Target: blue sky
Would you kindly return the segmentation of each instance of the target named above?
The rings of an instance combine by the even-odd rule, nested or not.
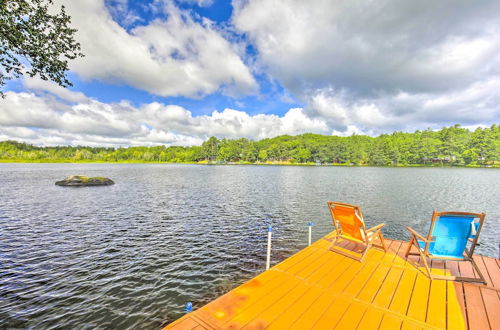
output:
[[[148,1],[106,0],[73,1],[55,0],[54,9],[64,5],[70,15],[85,57],[71,62],[68,76],[75,86],[66,90],[37,78],[22,77],[5,85],[6,98],[0,101],[0,140],[13,139],[41,145],[78,144],[115,146],[130,145],[198,145],[210,136],[257,139],[286,134],[294,135],[309,132],[338,135],[363,134],[374,135],[396,131],[409,131],[458,124],[471,128],[498,123],[500,116],[500,25],[495,13],[500,11],[499,1],[486,1],[480,5],[469,1],[420,2],[388,0],[372,3],[351,1],[247,0],[222,1],[212,0],[152,0]]]

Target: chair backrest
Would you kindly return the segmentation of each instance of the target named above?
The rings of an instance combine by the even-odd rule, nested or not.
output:
[[[484,214],[480,214],[463,212],[434,212],[428,239],[433,240],[433,244],[431,243],[428,251],[432,254],[457,258],[462,258],[463,254],[466,249],[469,238],[473,238],[473,243],[470,253],[471,256],[477,240],[484,220]],[[475,222],[475,219],[479,219],[479,223]]]
[[[366,230],[361,210],[359,206],[344,203],[336,202],[327,202],[329,209],[331,213],[333,222],[335,227],[337,231],[341,231],[342,235],[351,237],[357,240],[361,241],[365,241],[365,230]]]

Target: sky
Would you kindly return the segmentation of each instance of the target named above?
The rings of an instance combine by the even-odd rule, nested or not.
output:
[[[65,5],[85,57],[70,62],[68,76],[74,86],[67,89],[35,77],[23,77],[8,82],[4,89],[6,97],[0,100],[0,141],[10,139],[40,145],[130,146],[135,145],[198,145],[211,136],[257,140],[286,134],[295,135],[309,132],[330,135],[366,134],[371,136],[398,131],[410,132],[459,124],[472,129],[500,123],[500,1],[443,0],[439,1],[389,0],[367,1],[339,0],[154,0],[144,1],[122,0],[54,0],[54,9]]]

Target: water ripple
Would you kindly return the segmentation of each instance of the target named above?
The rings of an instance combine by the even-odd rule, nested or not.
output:
[[[219,166],[72,164],[0,164],[0,328],[158,328],[182,315],[185,303],[191,300],[196,309],[264,270],[268,224],[274,227],[272,262],[277,263],[305,246],[307,239],[307,221],[314,221],[313,240],[331,231],[331,221],[325,204],[326,200],[339,200],[362,205],[368,225],[386,221],[385,233],[387,237],[408,239],[404,226],[410,224],[420,231],[426,232],[432,210],[468,210],[487,213],[485,229],[482,233],[482,244],[478,252],[489,255],[497,255],[500,210],[499,201],[498,171],[477,169],[415,169]],[[54,182],[66,175],[80,174],[112,177],[117,184],[106,187],[75,189],[54,186]]]

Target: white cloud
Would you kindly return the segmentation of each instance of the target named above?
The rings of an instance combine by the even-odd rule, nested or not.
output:
[[[500,118],[500,26],[497,19],[500,3],[486,0],[482,5],[464,0],[421,3],[412,1],[383,0],[378,2],[274,0],[235,0],[232,22],[257,50],[254,72],[269,77],[271,85],[278,81],[284,88],[281,102],[302,101],[305,107],[289,109],[283,116],[268,114],[250,115],[242,111],[227,108],[215,110],[209,115],[196,116],[189,110],[174,104],[152,102],[136,107],[125,101],[107,104],[39,79],[24,79],[24,87],[33,93],[9,93],[5,100],[0,101],[0,139],[13,138],[39,144],[144,145],[156,144],[177,145],[199,144],[210,136],[258,139],[285,134],[315,133],[349,135],[353,133],[375,135],[396,130],[413,131],[417,129],[438,128],[459,123],[466,127],[489,126]],[[135,27],[127,30],[114,21],[102,0],[76,1],[64,0],[79,32],[78,36],[87,57],[70,63],[80,77],[130,85],[157,95],[199,97],[220,91],[230,95],[241,95],[256,92],[257,83],[242,59],[245,55],[243,46],[223,37],[231,28],[221,31],[211,21],[199,17],[195,19],[168,0],[154,0],[149,7],[158,18],[148,22],[134,20],[125,0],[113,0],[115,14],[125,19],[128,14]],[[207,6],[210,1],[185,0]]]
[[[189,14],[180,10],[170,1],[162,2],[162,8],[167,14],[165,19],[158,18],[145,25],[140,25],[128,31],[114,21],[103,0],[72,1],[60,0],[56,4],[64,4],[72,18],[72,24],[78,29],[77,40],[82,44],[82,52],[87,56],[70,62],[70,69],[86,80],[96,79],[111,83],[126,84],[162,96],[180,96],[197,97],[213,93],[220,90],[231,95],[241,95],[255,93],[257,89],[257,83],[237,52],[237,47],[222,37],[221,33],[207,19],[200,23],[193,20]],[[127,10],[126,4],[115,0],[115,8],[122,13]]]
[[[209,115],[194,116],[191,111],[177,105],[154,102],[135,107],[127,101],[107,104],[74,92],[63,93],[51,84],[34,80],[27,79],[24,86],[31,86],[35,92],[8,92],[0,104],[0,140],[13,139],[36,144],[51,145],[57,144],[80,145],[199,145],[210,136],[233,138],[261,139],[285,134],[294,135],[310,132],[324,134],[349,135],[353,133],[375,135],[396,130],[413,131],[417,129],[438,128],[459,122],[468,128],[494,124],[500,117],[500,93],[500,78],[477,83],[462,90],[438,94],[424,93],[412,94],[401,92],[395,95],[382,93],[371,98],[352,98],[348,92],[328,88],[315,90],[307,101],[308,107],[290,109],[282,116],[267,114],[250,115],[242,111],[231,109],[215,110]]]
[[[500,25],[497,18],[500,7],[499,1],[486,1],[480,5],[466,0],[456,1],[422,2],[390,0],[372,2],[335,1],[236,0],[233,21],[237,28],[248,35],[259,51],[259,59],[268,69],[270,73],[295,92],[304,87],[320,88],[330,85],[336,89],[348,88],[359,93],[370,93],[374,90],[394,91],[399,90],[425,92],[462,87],[481,78],[486,73],[494,71],[500,62]]]
[[[500,26],[498,18],[500,1],[471,2],[466,0],[428,2],[391,0],[356,2],[345,0],[338,1],[264,0],[235,0],[232,22],[239,31],[246,34],[258,51],[258,65],[306,105],[306,115],[326,121],[333,133],[362,132],[377,134],[399,129],[410,130],[459,123],[467,125],[488,125],[499,121],[498,83],[500,78]]]
[[[400,92],[396,94],[381,93],[372,97],[356,98],[345,92],[339,92],[330,88],[316,90],[307,101],[308,106],[304,110],[305,115],[309,117],[323,120],[332,130],[332,134],[349,135],[353,133],[375,135],[391,132],[397,130],[410,131],[429,128],[438,128],[459,123],[467,127],[488,126],[499,121],[500,116],[500,78],[475,83],[463,89],[440,93],[411,93]]]
[[[214,1],[215,0],[179,0],[177,1],[191,4],[195,4],[201,7],[208,7],[212,5]]]
[[[43,80],[38,77],[32,77],[26,76],[23,81],[23,85],[28,89],[50,93],[66,101],[71,102],[87,102],[87,97],[81,92],[76,92],[60,86],[56,83],[51,81]]]
[[[328,133],[328,127],[322,119],[308,117],[301,108],[290,109],[283,117],[260,114],[252,116],[244,112],[232,109],[225,109],[221,111],[213,111],[211,115],[195,116],[188,110],[176,105],[166,105],[155,102],[136,107],[124,101],[117,103],[106,104],[87,97],[82,103],[70,104],[45,93],[40,94],[7,92],[6,97],[0,104],[0,139],[15,139],[37,144],[102,145],[199,145],[210,136],[233,138],[245,137],[251,139],[258,139],[286,134],[294,135],[309,132]]]

